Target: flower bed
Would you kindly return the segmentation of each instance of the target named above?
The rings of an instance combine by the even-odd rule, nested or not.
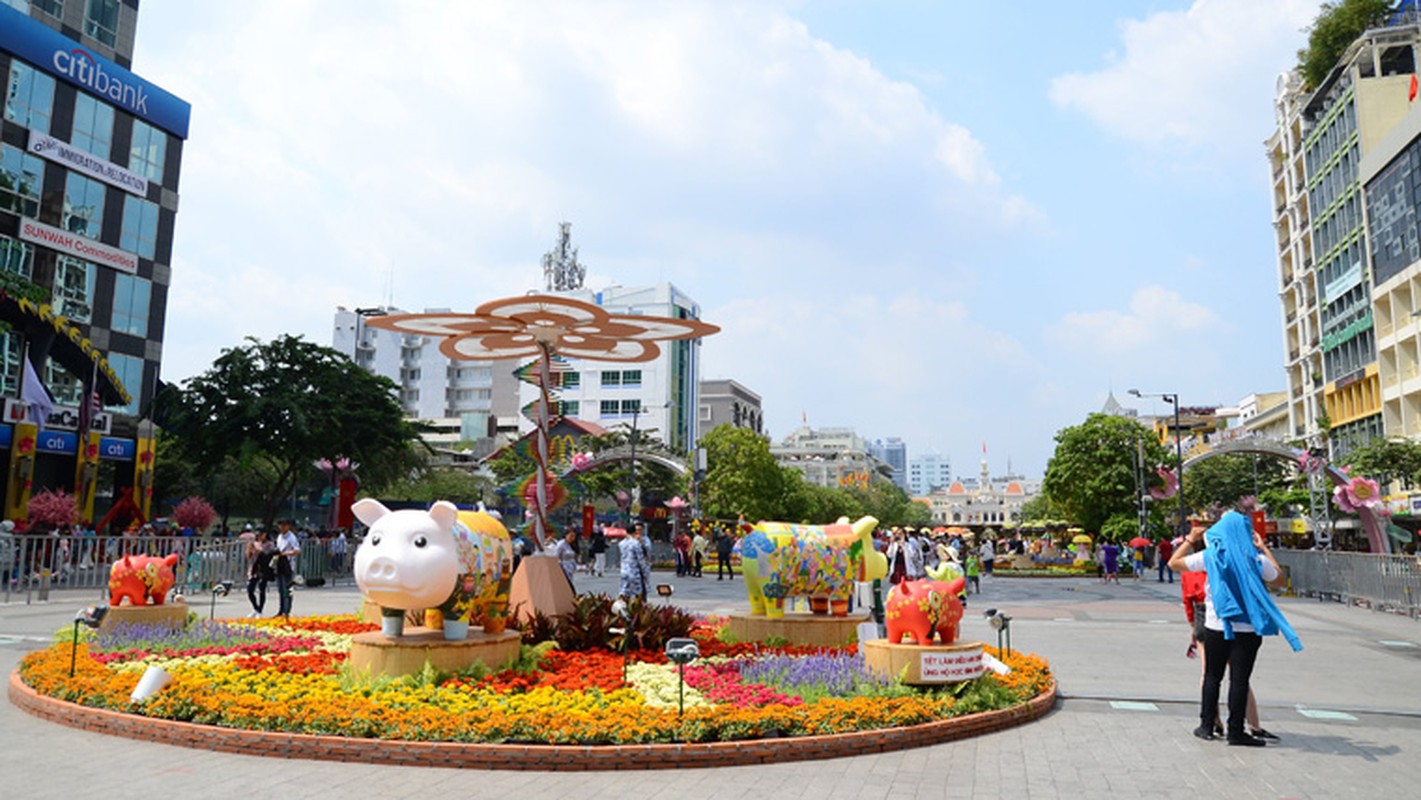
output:
[[[560,651],[549,644],[528,648],[516,669],[445,676],[431,673],[400,679],[362,680],[343,667],[352,634],[376,628],[350,617],[198,623],[177,634],[122,630],[78,643],[76,673],[70,678],[71,645],[66,639],[22,659],[18,677],[38,694],[95,708],[117,710],[155,718],[252,730],[415,741],[572,744],[707,742],[833,734],[914,725],[977,712],[1019,707],[1052,686],[1048,665],[1038,657],[1016,653],[1004,658],[1014,671],[934,691],[921,691],[866,674],[854,647],[815,651],[719,641],[719,623],[702,623],[692,630],[704,657],[686,668],[684,693],[678,692],[677,670],[657,651],[635,651],[624,656],[609,650]],[[128,698],[142,671],[155,663],[173,675],[173,684],[140,706]]]

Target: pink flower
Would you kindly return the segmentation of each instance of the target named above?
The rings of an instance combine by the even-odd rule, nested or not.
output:
[[[1179,480],[1176,472],[1160,466],[1155,472],[1164,483],[1163,488],[1153,487],[1149,490],[1151,497],[1156,500],[1163,500],[1171,498],[1177,494],[1179,486]]]
[[[1349,513],[1355,513],[1364,507],[1377,508],[1380,504],[1380,488],[1376,481],[1358,476],[1343,484],[1336,487],[1334,491],[1334,499],[1342,510]]]

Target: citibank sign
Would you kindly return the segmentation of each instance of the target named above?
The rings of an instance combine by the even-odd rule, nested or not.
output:
[[[10,51],[34,66],[112,102],[117,106],[182,138],[187,138],[191,106],[185,101],[132,73],[115,63],[77,45],[75,41],[0,1],[0,48]]]

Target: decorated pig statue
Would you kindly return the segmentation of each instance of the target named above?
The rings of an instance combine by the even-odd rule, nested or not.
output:
[[[489,630],[492,621],[505,618],[513,558],[508,533],[497,519],[484,512],[461,512],[451,502],[438,501],[428,510],[390,510],[374,499],[365,498],[351,505],[354,515],[370,528],[355,554],[353,571],[358,585],[367,598],[381,607],[383,629],[388,636],[403,635],[404,611],[437,608],[442,612],[445,639],[463,639],[470,620],[481,620]]]
[[[126,555],[111,566],[109,584],[111,606],[119,606],[125,598],[132,605],[163,605],[167,593],[174,584],[174,569],[179,560],[179,554],[171,554],[162,558],[145,555]]]
[[[931,644],[935,632],[939,636],[941,644],[950,644],[957,639],[958,626],[963,616],[963,607],[959,595],[965,587],[965,578],[959,577],[947,582],[927,579],[902,581],[890,591],[885,608],[885,622],[888,642],[901,645],[905,633],[911,634],[915,643],[921,645]]]
[[[843,517],[835,524],[819,526],[760,521],[740,542],[743,574],[753,614],[776,618],[783,617],[785,600],[794,597],[808,597],[814,613],[847,616],[848,601],[855,582],[884,577],[887,573],[887,558],[873,548],[871,534],[878,520],[866,516],[851,524]]]

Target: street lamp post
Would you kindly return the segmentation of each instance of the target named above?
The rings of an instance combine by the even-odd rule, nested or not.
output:
[[[1184,462],[1182,454],[1182,435],[1180,425],[1180,413],[1179,396],[1175,393],[1142,393],[1136,389],[1130,389],[1128,393],[1138,398],[1151,397],[1157,397],[1172,405],[1174,414],[1174,429],[1175,445],[1178,467],[1178,483],[1177,488],[1179,496],[1177,531],[1178,535],[1184,535],[1188,533],[1186,525],[1186,513],[1184,491]]]

